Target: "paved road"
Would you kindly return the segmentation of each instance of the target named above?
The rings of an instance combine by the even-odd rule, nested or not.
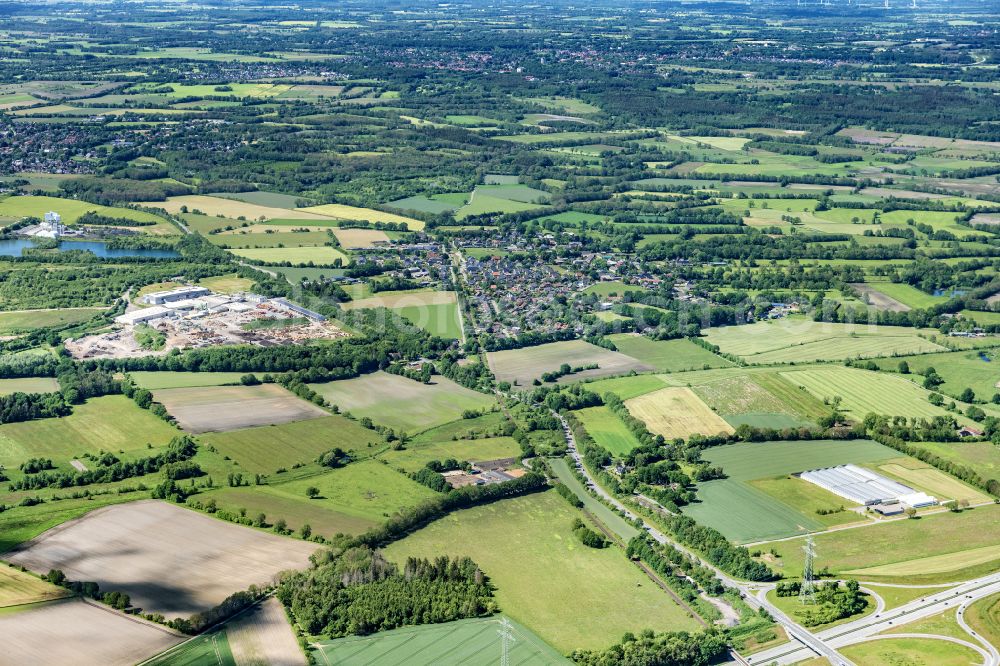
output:
[[[673,540],[643,521],[646,532],[659,543],[668,544],[689,555],[704,566],[713,570],[716,576],[727,586],[739,590],[747,604],[756,609],[763,608],[781,625],[792,640],[789,645],[802,650],[807,658],[815,656],[825,656],[833,666],[854,666],[852,662],[838,652],[828,643],[798,624],[779,609],[765,599],[759,599],[754,595],[762,586],[752,586],[732,578],[711,564],[703,560],[698,554]],[[590,476],[589,472],[583,464],[572,432],[567,422],[560,414],[553,412],[562,424],[569,451],[578,469],[588,479],[588,487],[613,506],[623,512],[628,518],[633,520],[638,517],[620,501],[609,494]]]
[[[937,587],[928,587],[928,595],[888,611],[879,610],[855,621],[818,632],[817,637],[834,648],[874,639],[876,634],[958,607],[959,625],[969,634],[971,639],[982,645],[974,648],[985,656],[987,666],[1000,666],[1000,653],[966,624],[963,616],[966,608],[979,599],[1000,592],[1000,572],[944,589]],[[747,659],[752,664],[792,664],[810,657],[810,653],[801,646],[789,643],[758,653]]]

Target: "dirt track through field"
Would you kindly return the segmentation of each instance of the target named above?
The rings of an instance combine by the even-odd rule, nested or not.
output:
[[[5,559],[40,573],[61,569],[71,581],[97,581],[102,591],[121,591],[129,595],[133,605],[148,613],[161,613],[169,618],[184,617],[215,606],[231,594],[255,584],[269,583],[282,570],[308,567],[308,556],[317,549],[315,544],[279,536],[228,523],[166,502],[150,500],[102,508],[50,530],[4,555]]]

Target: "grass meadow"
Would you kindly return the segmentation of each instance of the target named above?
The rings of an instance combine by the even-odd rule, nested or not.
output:
[[[138,221],[151,222],[158,225],[164,224],[163,218],[146,212],[123,208],[117,208],[71,199],[43,196],[25,195],[27,196],[10,196],[0,200],[0,219],[20,220],[21,218],[30,216],[42,218],[46,212],[54,211],[60,214],[64,224],[74,224],[79,217],[90,211],[112,218],[123,218]],[[150,227],[139,227],[139,229],[147,229]]]
[[[400,468],[409,473],[415,472],[431,461],[452,458],[457,460],[474,462],[518,457],[521,451],[520,447],[512,437],[489,437],[480,439],[468,439],[425,442],[409,441],[404,449],[398,451],[390,449],[379,455],[379,459],[386,461],[394,468]]]
[[[963,580],[995,570],[1000,554],[988,562],[982,563],[983,548],[995,548],[995,536],[1000,528],[1000,506],[984,506],[958,513],[944,512],[921,516],[916,519],[901,519],[882,522],[859,528],[828,532],[814,536],[817,552],[816,567],[827,567],[835,574],[851,571],[865,571],[863,579],[886,583],[932,584]],[[799,575],[803,567],[802,538],[767,544],[767,549],[773,548],[780,556],[771,566],[793,577]],[[933,559],[941,556],[950,557],[946,568],[940,559]],[[871,573],[872,568],[895,566],[877,570],[878,575]]]
[[[571,531],[572,520],[583,515],[555,492],[549,491],[455,512],[387,547],[386,556],[398,562],[409,556],[432,557],[442,554],[471,556],[495,584],[499,606],[515,620],[531,628],[544,640],[563,653],[579,648],[602,648],[620,639],[623,632],[649,628],[660,631],[695,630],[698,624],[623,556],[619,548],[591,549],[581,544]]]
[[[458,419],[465,410],[490,409],[496,401],[491,397],[463,387],[442,376],[434,376],[431,384],[425,384],[397,375],[380,372],[352,379],[319,384],[310,384],[311,388],[319,393],[331,403],[359,418],[366,417],[397,430],[414,433]]]
[[[662,372],[674,372],[688,370],[732,366],[731,362],[716,355],[687,339],[656,341],[644,336],[631,334],[615,334],[608,337],[619,351],[640,361]]]
[[[897,416],[927,418],[950,414],[945,409],[931,405],[927,398],[929,392],[900,376],[839,366],[826,366],[805,370],[790,370],[780,374],[797,386],[802,386],[820,400],[828,400],[838,396],[842,399],[841,408],[854,418],[862,419],[869,412]]]
[[[296,464],[313,462],[322,454],[337,447],[350,451],[359,451],[360,455],[367,455],[369,446],[382,442],[379,436],[353,421],[337,414],[324,417],[272,426],[254,427],[204,435],[199,439],[240,464],[241,469],[251,473],[271,474],[280,468],[289,468]]]
[[[819,360],[837,360],[859,357],[875,357],[941,351],[946,350],[941,346],[916,334],[920,329],[886,326],[875,326],[818,322],[796,317],[746,325],[708,329],[705,336],[708,342],[719,346],[723,352],[734,354],[751,363],[772,363],[805,362]]]
[[[897,359],[883,359],[875,361],[881,370],[897,371],[900,362],[905,360],[912,374],[904,378],[917,382],[922,382],[923,378],[919,375],[932,366],[944,381],[939,390],[956,397],[966,388],[972,388],[979,399],[989,400],[994,393],[1000,392],[997,383],[1000,378],[1000,356],[996,349],[978,351],[962,351],[910,356]]]
[[[123,396],[114,395],[90,399],[86,403],[74,406],[74,414],[61,418],[53,418],[0,425],[0,463],[10,470],[32,457],[50,457],[58,468],[69,470],[69,460],[85,453],[96,453],[103,451],[145,452],[148,442],[156,447],[165,445],[172,437],[179,434],[178,430]]]
[[[42,310],[28,310],[0,312],[0,335],[8,335],[26,332],[41,328],[86,322],[106,310],[102,308],[85,308],[66,308]]]
[[[980,658],[979,654],[964,646],[939,640],[919,638],[895,638],[889,639],[875,640],[839,648],[844,655],[855,663],[871,666],[895,666],[902,664],[917,666],[966,666],[977,662]]]
[[[0,395],[7,395],[18,392],[29,393],[47,393],[54,392],[59,390],[59,386],[56,380],[51,377],[26,377],[24,378],[16,378],[0,379]]]
[[[607,407],[598,406],[580,410],[574,413],[580,420],[589,434],[593,437],[596,443],[615,455],[624,455],[641,444],[617,415]]]

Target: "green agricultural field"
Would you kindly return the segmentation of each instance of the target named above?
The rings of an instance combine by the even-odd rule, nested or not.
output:
[[[231,193],[210,193],[209,195],[223,198],[227,198],[268,207],[292,209],[299,208],[298,203],[304,197],[293,195],[263,191],[249,191],[251,192]],[[255,85],[253,84],[242,84],[245,85]]]
[[[541,638],[565,653],[577,648],[602,648],[620,639],[623,632],[651,628],[658,631],[694,630],[698,624],[622,555],[618,548],[592,549],[582,545],[570,530],[573,519],[582,515],[553,490],[455,512],[387,547],[386,555],[397,562],[409,556],[432,557],[443,554],[472,556],[496,586],[499,607],[517,621],[533,628]]]
[[[251,248],[230,250],[233,254],[254,262],[276,263],[287,262],[294,264],[314,264],[331,265],[339,261],[345,264],[348,263],[348,256],[341,251],[329,246],[313,246],[315,247]]]
[[[240,378],[248,373],[232,372],[175,372],[153,371],[138,371],[129,373],[136,385],[149,390],[227,385],[240,383]]]
[[[1000,554],[986,564],[981,560],[984,548],[996,548],[995,535],[1000,528],[1000,506],[985,506],[957,513],[941,512],[914,519],[897,519],[859,528],[828,532],[814,536],[817,552],[816,567],[827,567],[835,574],[851,571],[867,570],[897,564],[904,573],[879,576],[866,572],[862,579],[886,583],[931,584],[963,580],[995,570]],[[770,563],[773,568],[790,576],[799,576],[803,565],[802,538],[768,543],[766,549],[774,549],[780,556]],[[910,568],[909,563],[926,559],[934,573]],[[952,556],[946,568],[939,556]]]
[[[218,628],[191,639],[170,650],[147,661],[142,662],[142,666],[237,666],[228,641],[225,628]]]
[[[482,663],[484,656],[498,651],[499,641],[497,634],[500,618],[496,616],[488,618],[474,618],[439,624],[407,627],[365,636],[354,636],[315,643],[318,663],[340,666],[397,666],[404,662],[416,664],[433,664],[441,666],[469,666]],[[508,618],[513,626],[514,639],[509,650],[510,663],[522,666],[546,666],[572,663],[524,626]]]
[[[465,202],[463,198],[468,196],[462,193],[463,201],[458,204],[423,196],[412,196],[387,203],[386,206],[403,211],[412,211],[425,213],[438,214],[457,211]]]
[[[0,335],[8,335],[27,332],[37,329],[86,322],[106,310],[102,308],[63,308],[59,309],[10,311],[0,313]]]
[[[698,491],[699,502],[684,508],[684,513],[741,543],[780,538],[823,529],[829,524],[814,511],[818,508],[830,509],[849,504],[845,500],[798,479],[787,479],[788,475],[808,470],[852,462],[859,463],[898,458],[898,453],[879,444],[865,440],[826,440],[822,441],[786,441],[738,444],[706,450],[703,457],[713,465],[722,466],[728,478],[699,484]],[[837,514],[829,518],[838,522],[854,522],[854,516]]]
[[[575,412],[587,431],[599,445],[615,455],[624,455],[641,444],[617,415],[606,407],[600,406],[588,408]]]
[[[781,376],[798,386],[803,387],[817,398],[826,401],[841,397],[841,408],[854,418],[859,419],[872,412],[886,415],[925,418],[950,414],[945,410],[928,402],[929,392],[900,376],[896,375],[839,366],[826,366],[811,369],[782,372]]]
[[[477,186],[474,193],[476,197],[483,195],[524,203],[547,203],[550,197],[549,193],[523,185],[517,184],[516,181],[512,183],[500,184],[490,184]]]
[[[614,352],[580,340],[571,340],[545,344],[519,349],[488,352],[487,358],[491,369],[499,381],[507,381],[519,386],[526,386],[546,372],[558,370],[562,364],[568,364],[573,368],[597,363],[598,368],[568,375],[561,379],[562,383],[609,375],[624,374],[630,371],[650,371],[652,367],[622,353]]]
[[[242,231],[212,235],[209,239],[213,244],[230,249],[300,248],[311,248],[320,247],[333,240],[326,231],[281,231],[270,233],[264,232],[258,233],[252,228],[247,232]]]
[[[870,285],[875,289],[909,307],[919,309],[925,309],[937,304],[948,300],[948,297],[938,296],[934,296],[926,293],[906,283],[878,282]]]
[[[322,454],[336,448],[357,452],[366,457],[371,447],[382,442],[378,435],[355,422],[342,416],[333,415],[324,417],[272,426],[248,428],[220,433],[209,433],[202,436],[201,441],[236,461],[244,472],[270,474],[281,468],[289,468],[296,464],[313,462]]]
[[[716,355],[687,339],[656,341],[644,336],[625,333],[608,336],[619,351],[661,371],[670,372],[717,367],[726,367],[733,366],[731,362]]]
[[[127,452],[145,451],[147,443],[157,446],[165,445],[178,431],[148,411],[140,408],[127,398],[115,395],[90,399],[86,403],[75,406],[71,416],[0,425],[0,463],[9,469],[16,469],[19,464],[29,458],[41,456],[51,458],[59,468],[69,470],[69,460],[81,454],[123,450]]]
[[[705,330],[705,337],[711,343],[719,346],[723,352],[737,355],[752,363],[807,362],[817,360],[837,360],[860,357],[875,357],[939,351],[945,351],[942,346],[918,335],[919,329],[885,326],[874,326],[817,322],[799,316],[756,324],[715,328]]]
[[[561,96],[555,96],[551,97],[537,97],[523,98],[521,101],[537,104],[547,109],[564,112],[570,114],[596,114],[601,112],[600,108],[584,101],[576,98]]]
[[[424,227],[424,223],[416,219],[373,209],[356,207],[342,204],[324,204],[324,205],[309,207],[298,210],[302,212],[309,212],[337,219],[356,221],[379,222],[388,222],[405,224],[410,231],[421,231]]]
[[[165,224],[163,218],[145,212],[123,208],[114,208],[77,200],[43,196],[11,196],[0,200],[0,219],[19,220],[28,216],[42,218],[46,212],[54,211],[60,214],[65,224],[74,224],[79,217],[88,212],[94,212],[108,217],[150,222],[159,225]],[[138,227],[147,230],[153,227]],[[174,228],[169,226],[176,233],[180,232]]]
[[[544,204],[527,203],[481,193],[477,189],[469,198],[469,202],[455,212],[455,219],[461,221],[468,217],[490,213],[513,213],[544,208]]]
[[[585,384],[587,389],[601,395],[611,392],[616,394],[624,400],[667,387],[671,385],[666,379],[667,375],[659,375],[648,374],[644,375],[627,376],[596,380]]]
[[[59,390],[59,386],[55,379],[50,377],[29,377],[25,378],[18,378],[0,379],[0,395],[7,395],[18,392],[25,393],[51,393]]]
[[[452,458],[457,460],[474,462],[519,457],[522,449],[512,437],[490,437],[479,439],[467,439],[426,442],[409,441],[403,450],[387,450],[378,457],[387,462],[394,468],[401,468],[409,473],[415,472],[431,461]]]
[[[401,376],[380,372],[352,379],[321,384],[311,384],[310,387],[343,411],[348,411],[357,418],[367,417],[378,423],[409,433],[419,432],[460,418],[463,411],[489,409],[495,404],[495,400],[491,397],[463,387],[442,376],[434,376],[432,384],[427,385]]]

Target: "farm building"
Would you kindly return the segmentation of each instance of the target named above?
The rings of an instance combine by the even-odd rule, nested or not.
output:
[[[902,504],[917,508],[936,504],[937,500],[910,487],[853,464],[847,464],[839,466],[808,471],[801,473],[800,478],[815,484],[839,496],[856,503],[868,506]]]
[[[183,286],[174,289],[150,293],[143,296],[143,302],[150,305],[161,305],[172,302],[192,299],[211,294],[211,292],[208,288],[193,286]]]

